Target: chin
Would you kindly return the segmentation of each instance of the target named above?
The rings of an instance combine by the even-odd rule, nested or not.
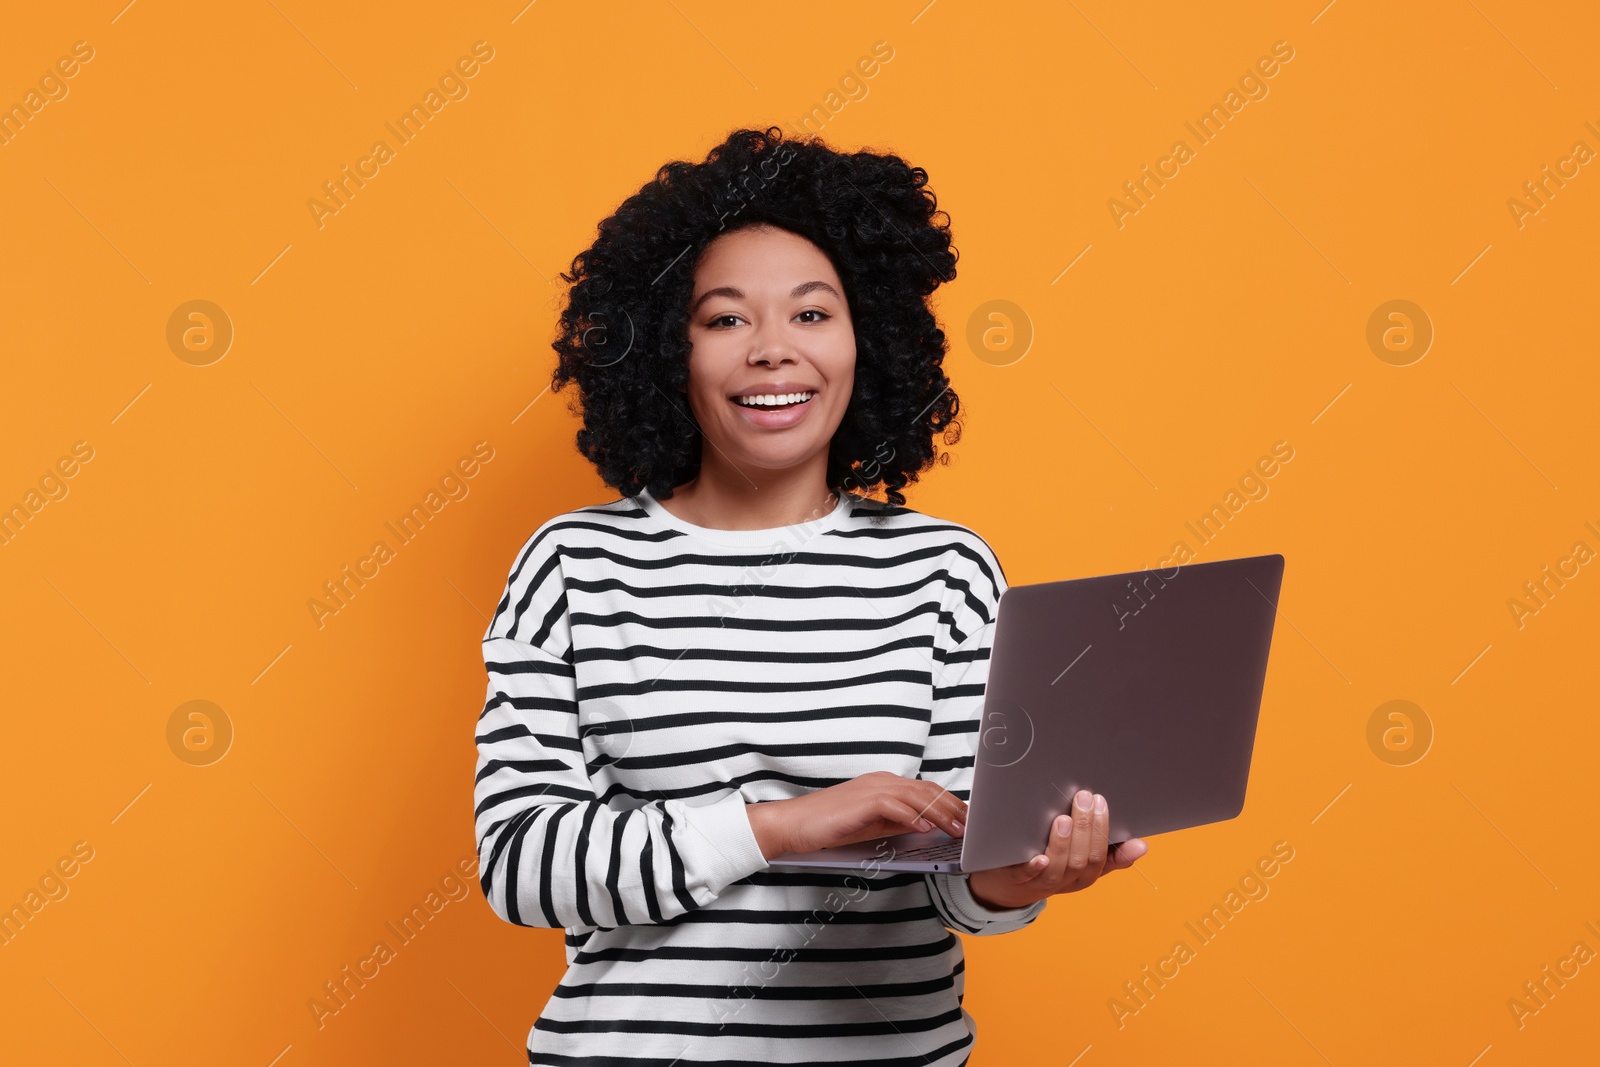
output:
[[[748,465],[754,468],[771,472],[785,471],[804,466],[816,456],[815,450],[798,454],[789,452],[778,454],[765,454],[758,452],[746,453]]]

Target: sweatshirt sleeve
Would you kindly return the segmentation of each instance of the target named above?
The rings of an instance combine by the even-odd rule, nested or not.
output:
[[[934,781],[963,800],[969,800],[999,599],[1007,584],[994,551],[977,534],[967,531],[948,560],[944,606],[938,619],[932,667],[933,689],[931,725],[919,776]],[[968,873],[929,873],[924,874],[933,904],[949,930],[980,936],[1017,931],[1032,923],[1048,904],[1048,897],[1022,908],[995,910],[978,903],[971,893]]]
[[[578,683],[559,551],[550,520],[532,536],[520,556],[482,642],[488,693],[476,727],[475,825],[482,889],[494,913],[512,924],[540,927],[599,927],[668,922],[715,899],[728,885],[768,866],[750,825],[742,795],[734,790],[711,802],[692,805],[673,799],[614,807],[600,799],[589,776],[582,730],[586,720]]]

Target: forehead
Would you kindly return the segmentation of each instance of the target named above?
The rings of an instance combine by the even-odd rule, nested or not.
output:
[[[749,286],[758,286],[765,280],[775,287],[815,278],[838,282],[838,276],[827,255],[807,238],[783,229],[763,226],[747,228],[720,235],[707,245],[697,262],[694,274],[696,290],[731,282],[741,282]]]

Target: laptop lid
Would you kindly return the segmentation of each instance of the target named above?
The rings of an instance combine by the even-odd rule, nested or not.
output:
[[[1103,794],[1109,802],[1111,843],[1230,819],[1242,812],[1284,564],[1281,553],[1006,588],[1000,600],[982,717],[975,745],[974,780],[960,866],[970,871],[1022,862],[1044,847],[1051,823],[1081,787]]]

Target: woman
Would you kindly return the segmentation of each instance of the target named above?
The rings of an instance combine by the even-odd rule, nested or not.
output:
[[[786,871],[767,862],[777,855],[935,827],[961,835],[1003,570],[975,531],[907,509],[901,489],[936,461],[933,436],[959,440],[958,401],[940,367],[947,343],[925,299],[954,273],[956,254],[924,172],[893,155],[836,153],[819,142],[784,142],[778,129],[736,131],[701,164],[671,163],[600,225],[597,242],[574,260],[553,385],[578,384],[583,422],[576,445],[621,497],[544,521],[521,549],[483,643],[489,694],[477,730],[476,822],[483,889],[495,913],[514,924],[565,928],[569,969],[528,1036],[533,1064],[966,1063],[976,1026],[962,1006],[965,960],[958,935],[1014,932],[1035,920],[1052,894],[1078,890],[1145,853],[1136,839],[1107,859],[1105,803],[1084,791],[1031,862],[969,874]]]

